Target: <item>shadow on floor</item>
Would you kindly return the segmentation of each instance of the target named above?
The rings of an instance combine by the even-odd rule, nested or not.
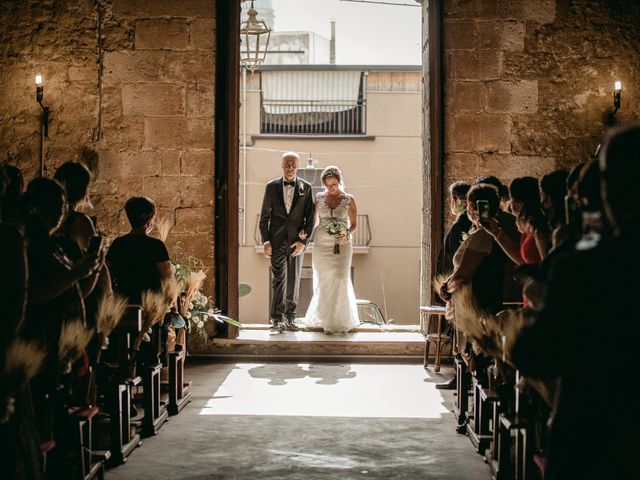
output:
[[[350,365],[346,364],[317,364],[311,363],[306,369],[297,364],[268,364],[252,368],[248,370],[249,374],[254,378],[261,379],[269,379],[269,385],[277,386],[286,385],[288,380],[301,379],[307,377],[317,379],[316,384],[325,385],[334,385],[343,379],[352,379],[356,377],[356,372],[352,370]]]

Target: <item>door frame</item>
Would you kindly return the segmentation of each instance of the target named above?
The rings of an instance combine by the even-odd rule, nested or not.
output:
[[[237,319],[239,312],[238,284],[239,280],[239,157],[240,85],[240,0],[216,0],[215,143],[215,293],[218,306],[224,314]],[[421,286],[421,304],[433,303],[435,299],[432,284],[439,245],[442,239],[444,219],[443,201],[444,163],[444,141],[443,16],[443,8],[440,0],[423,0],[423,43],[427,51],[423,57],[424,79],[423,92],[424,104],[428,110],[423,113],[423,230]],[[235,338],[238,334],[238,328],[229,325],[228,338]]]

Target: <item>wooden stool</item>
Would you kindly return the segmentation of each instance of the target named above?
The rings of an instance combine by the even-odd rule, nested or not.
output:
[[[190,383],[184,383],[184,367],[186,356],[186,351],[183,345],[175,345],[179,351],[174,351],[169,353],[169,396],[168,411],[170,415],[176,415],[182,410],[191,399],[191,394],[189,391]]]
[[[446,335],[442,335],[442,318],[446,312],[446,307],[434,305],[432,306],[420,306],[421,324],[421,330],[425,338],[425,347],[423,367],[427,370],[428,364],[430,345],[434,343],[435,347],[434,372],[439,372],[441,364],[441,353],[443,345],[452,341],[451,337]],[[434,320],[436,322],[435,329],[433,324]]]

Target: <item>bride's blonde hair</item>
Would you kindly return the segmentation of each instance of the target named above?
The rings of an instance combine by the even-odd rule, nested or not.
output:
[[[334,177],[338,180],[340,187],[344,186],[341,170],[336,166],[327,166],[323,171],[321,175],[321,180],[323,185],[325,184],[325,180],[330,177]]]

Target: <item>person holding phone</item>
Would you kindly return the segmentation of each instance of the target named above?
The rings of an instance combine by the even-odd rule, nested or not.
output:
[[[80,282],[82,293],[85,299],[91,295],[98,282],[100,282],[100,290],[110,290],[109,272],[104,265],[104,252],[101,247],[102,243],[102,237],[98,235],[94,224],[90,217],[80,210],[86,207],[92,208],[89,198],[89,185],[91,178],[90,172],[86,166],[80,163],[71,161],[63,164],[55,171],[54,178],[64,188],[68,204],[68,208],[62,225],[58,233],[58,240],[66,254],[73,263],[77,262],[88,255],[92,255],[99,259],[100,267],[95,273]]]
[[[483,184],[471,186],[467,198],[467,214],[474,228],[460,246],[453,258],[454,270],[443,286],[440,293],[443,299],[449,300],[455,290],[465,285],[471,284],[474,297],[479,307],[491,313],[495,313],[502,309],[504,274],[507,257],[491,235],[482,227],[482,223],[492,222],[495,218],[499,208],[499,197],[497,189],[493,185]]]

